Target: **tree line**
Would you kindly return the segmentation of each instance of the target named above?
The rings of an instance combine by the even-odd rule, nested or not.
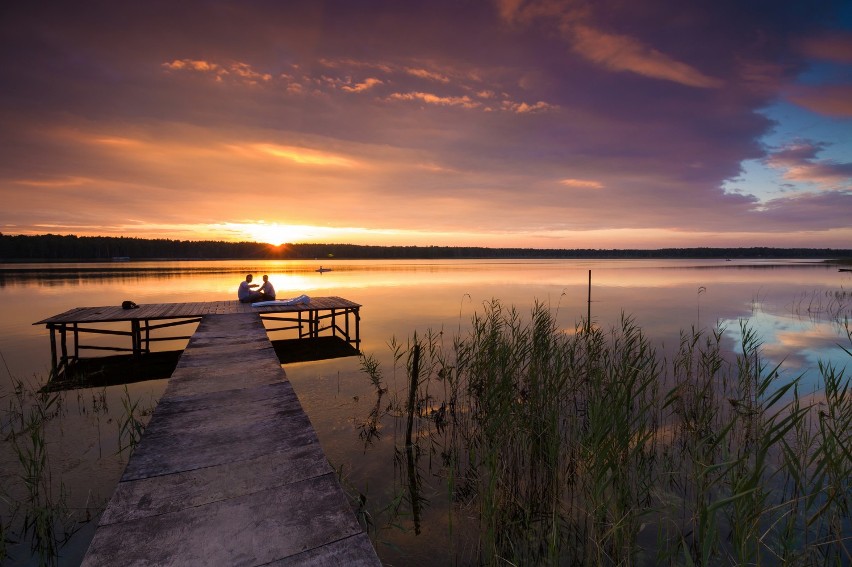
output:
[[[273,245],[253,242],[201,241],[95,236],[55,235],[5,235],[0,232],[0,261],[92,261],[130,258],[134,260],[151,259],[328,259],[620,259],[666,258],[701,259],[716,259],[793,258],[828,259],[852,258],[852,249],[747,247],[741,248],[714,248],[708,247],[648,249],[566,249],[494,248],[467,246],[388,246],[316,243]]]

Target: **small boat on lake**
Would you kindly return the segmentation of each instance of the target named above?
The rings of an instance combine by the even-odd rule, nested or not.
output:
[[[332,268],[325,268],[321,266],[319,268],[314,271],[321,273],[332,271]]]

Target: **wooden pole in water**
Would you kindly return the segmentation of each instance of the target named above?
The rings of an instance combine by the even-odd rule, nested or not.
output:
[[[408,446],[411,446],[411,438],[413,426],[413,415],[414,411],[419,371],[420,345],[416,343],[414,346],[411,373],[411,378],[408,405],[408,416],[406,437]]]
[[[588,273],[588,291],[587,310],[586,333],[590,332],[591,326],[591,295],[592,277],[592,273],[591,268]]]

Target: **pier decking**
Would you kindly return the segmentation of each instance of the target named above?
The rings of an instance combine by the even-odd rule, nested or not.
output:
[[[207,302],[142,304],[136,309],[124,309],[120,306],[79,307],[34,323],[34,325],[46,325],[50,332],[52,377],[55,377],[68,370],[69,366],[80,359],[82,350],[125,352],[137,356],[151,351],[151,342],[185,340],[190,336],[153,336],[154,331],[199,322],[203,316],[215,314],[259,314],[261,319],[274,322],[280,326],[269,328],[270,331],[298,330],[298,338],[315,338],[326,332],[339,337],[360,351],[360,305],[341,297],[312,297],[308,302],[295,305],[277,305],[257,307],[234,300]],[[128,346],[101,346],[81,343],[81,335],[120,335],[130,339]],[[103,328],[103,324],[129,324],[129,330]]]
[[[126,319],[129,314],[147,322],[157,318],[196,317],[202,319],[186,348],[102,518],[82,565],[380,565],[374,549],[356,520],[337,479],[320,446],[314,430],[274,353],[257,309],[234,302],[226,302],[223,311],[189,307],[190,313],[174,309],[160,315],[144,311],[145,307],[126,313],[97,313],[98,321]],[[79,319],[80,312],[74,310],[42,322],[60,327]],[[319,333],[318,313],[310,316],[307,333]],[[140,350],[141,326],[135,329],[134,349]],[[356,315],[358,305],[348,302]]]

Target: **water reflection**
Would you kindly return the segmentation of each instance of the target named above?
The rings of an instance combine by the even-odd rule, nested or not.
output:
[[[663,354],[677,349],[681,329],[725,327],[724,344],[733,350],[740,339],[740,321],[747,320],[763,341],[762,352],[774,364],[783,360],[785,373],[813,375],[817,359],[843,365],[849,361],[837,343],[848,344],[843,319],[850,316],[849,290],[852,276],[818,264],[773,262],[651,261],[357,261],[323,262],[264,261],[62,264],[0,266],[0,350],[7,364],[0,366],[0,390],[8,393],[12,376],[45,380],[50,365],[48,331],[31,323],[79,306],[119,305],[124,299],[146,304],[234,299],[244,273],[269,274],[281,298],[299,295],[340,296],[361,303],[362,352],[374,355],[385,371],[384,384],[392,392],[406,391],[408,372],[387,344],[394,339],[404,344],[416,331],[423,337],[430,329],[449,347],[453,336],[469,330],[471,316],[494,297],[526,314],[536,300],[550,307],[560,327],[570,334],[586,314],[588,270],[592,270],[592,320],[605,329],[617,324],[623,313],[631,314]],[[405,450],[405,407],[390,407],[389,394],[377,398],[374,387],[361,373],[358,359],[351,357],[332,360],[286,363],[285,370],[320,437],[324,451],[336,468],[344,469],[348,486],[357,487],[370,504],[384,506],[399,502],[412,512],[416,503],[420,536],[414,541],[402,532],[382,533],[386,541],[401,550],[395,555],[382,545],[389,558],[402,557],[405,562],[426,564],[433,560],[424,541],[445,541],[434,532],[448,514],[431,491],[429,462],[444,459],[440,451],[414,434],[413,452]],[[83,457],[69,451],[52,460],[71,493],[85,495],[93,485],[101,498],[110,496],[124,465],[91,458],[91,449]],[[73,415],[67,417],[62,431],[64,445],[91,448],[117,428],[114,422],[93,428],[76,427]],[[148,400],[159,398],[166,381],[131,384],[130,393]],[[103,390],[112,407],[120,407],[121,392],[116,387]],[[468,525],[453,526],[460,542]],[[335,268],[331,273],[315,273],[320,264]],[[79,394],[87,400],[98,391],[86,389]],[[463,500],[464,486],[455,486],[455,494]],[[92,537],[90,529],[74,537]],[[422,410],[440,412],[440,405]],[[87,542],[75,544],[84,550]]]
[[[736,320],[724,320],[719,323],[736,346],[742,342],[742,330],[743,324],[754,330],[762,342],[761,352],[768,366],[779,366],[783,376],[792,377],[804,374],[806,379],[802,381],[803,391],[813,391],[821,388],[816,371],[820,362],[833,365],[838,370],[844,369],[849,361],[849,357],[839,346],[847,332],[845,325],[835,320],[823,320],[803,319],[759,311],[752,316]],[[848,337],[845,344],[850,344]]]

